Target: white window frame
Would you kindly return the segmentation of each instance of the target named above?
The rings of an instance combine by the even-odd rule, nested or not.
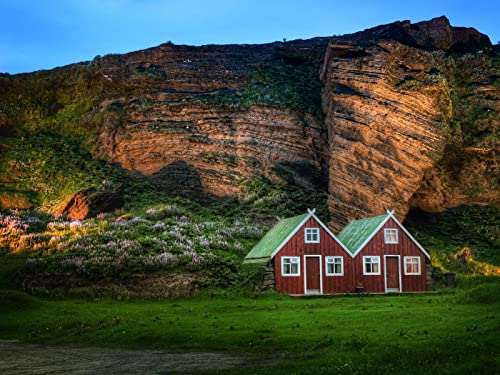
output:
[[[300,257],[294,256],[282,256],[281,259],[281,275],[284,277],[295,277],[300,276]],[[285,271],[285,259],[289,259],[294,261],[289,263],[291,264],[292,263],[296,263],[297,265],[297,273],[292,273],[286,274]]]
[[[421,275],[421,261],[420,256],[405,256],[404,259],[404,274],[407,275]],[[407,264],[414,264],[414,263],[410,261],[417,258],[418,272],[407,272],[407,267],[406,269]]]
[[[385,229],[384,230],[384,243],[389,244],[398,244],[399,242],[398,228],[387,228]],[[387,239],[388,233],[391,233],[389,232],[394,232],[395,234],[395,239],[394,241],[390,240]]]
[[[381,275],[381,267],[380,256],[363,256],[363,275]],[[365,265],[367,264],[366,260],[369,259],[373,259],[373,258],[377,259],[378,265],[378,271],[376,272],[366,272],[366,268]],[[369,263],[373,264],[372,262]]]
[[[342,256],[326,256],[325,259],[325,275],[328,276],[344,276],[344,257]],[[334,273],[336,272],[330,273],[329,270],[328,265],[333,263],[334,267],[333,266],[335,272],[335,261],[337,260],[340,259],[341,272],[339,273]]]
[[[318,228],[304,228],[304,242],[307,243],[320,243],[320,229]],[[315,233],[317,237],[317,240],[308,240],[308,235],[309,233],[312,237]]]

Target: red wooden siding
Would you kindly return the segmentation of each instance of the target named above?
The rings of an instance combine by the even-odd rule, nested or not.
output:
[[[402,292],[426,291],[426,257],[417,246],[391,218],[385,224],[354,259],[355,277],[354,286],[363,286],[366,292],[385,292],[384,276],[385,272],[384,265],[384,255],[400,255],[399,259],[401,272]],[[369,255],[380,256],[380,261],[381,275],[363,275],[363,256]],[[420,257],[420,275],[404,275],[404,256],[416,256]],[[384,228],[398,228],[398,244],[384,244]]]
[[[312,216],[274,257],[275,263],[276,285],[277,290],[289,294],[305,294],[304,287],[304,255],[321,255],[320,262],[321,260],[322,280],[323,294],[346,293],[354,291],[354,271],[352,258],[321,226]],[[282,276],[281,271],[281,256],[296,256],[300,257],[300,276]],[[326,276],[326,267],[325,256],[342,256],[344,263],[344,276]],[[320,228],[320,243],[304,243],[304,228]],[[308,259],[312,259],[317,261],[318,258],[313,257]]]

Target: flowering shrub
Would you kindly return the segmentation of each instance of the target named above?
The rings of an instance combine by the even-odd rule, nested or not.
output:
[[[166,227],[165,223],[160,221],[158,222],[152,226],[152,229],[155,231],[161,231],[165,229]]]
[[[176,268],[184,268],[192,270],[205,269],[213,254],[234,253],[239,259],[264,232],[263,227],[240,219],[232,222],[198,221],[187,215],[175,205],[167,205],[161,207],[148,209],[145,214],[146,218],[136,216],[131,218],[123,215],[116,222],[111,214],[101,215],[97,218],[80,221],[68,221],[63,218],[46,218],[44,222],[34,216],[23,215],[18,212],[7,214],[0,214],[0,245],[7,243],[10,251],[25,251],[33,256],[26,261],[26,269],[31,272],[75,273],[89,278],[102,277],[119,277],[135,272],[152,272]],[[32,226],[37,226],[38,230],[33,230]],[[244,244],[250,239],[250,245]]]
[[[150,218],[157,218],[159,216],[159,212],[158,210],[154,208],[149,208],[151,209],[146,210],[146,216]]]
[[[135,217],[133,218],[128,222],[132,224],[149,223],[149,221],[144,219],[140,217]]]
[[[9,233],[23,233],[29,230],[32,225],[37,223],[40,221],[39,218],[31,216],[19,216],[19,211],[13,210],[11,214],[4,214],[0,213],[0,235],[5,235]]]

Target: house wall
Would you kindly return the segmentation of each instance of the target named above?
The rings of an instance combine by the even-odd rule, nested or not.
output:
[[[426,261],[426,257],[417,246],[391,218],[384,225],[363,249],[354,259],[354,270],[355,276],[354,287],[358,286],[363,286],[366,292],[371,293],[378,292],[385,293],[384,274],[384,255],[400,255],[400,263],[402,292],[410,292],[425,291],[427,282]],[[380,256],[381,275],[363,275],[363,256],[370,255]],[[420,275],[404,275],[404,256],[420,256]],[[384,244],[384,228],[398,228],[399,244]]]
[[[275,260],[276,289],[284,293],[291,294],[305,294],[304,287],[304,255],[321,255],[322,282],[323,290],[323,294],[342,293],[346,293],[354,291],[354,270],[352,258],[321,226],[312,216],[276,255]],[[282,276],[281,271],[281,258],[284,256],[300,256],[300,276]],[[344,260],[344,276],[326,276],[326,269],[325,256],[343,256]],[[320,228],[320,243],[304,243],[304,228]]]

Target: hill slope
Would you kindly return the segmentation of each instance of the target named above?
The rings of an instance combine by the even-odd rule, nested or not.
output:
[[[32,263],[33,270],[61,270],[66,263],[82,273],[102,274],[102,269],[93,270],[91,249],[98,245],[104,268],[121,258],[115,240],[129,241],[131,258],[124,263],[131,272],[151,258],[167,253],[175,257],[173,264],[190,267],[194,255],[204,257],[215,254],[228,261],[223,280],[232,279],[231,269],[277,216],[291,216],[313,206],[335,231],[352,219],[394,208],[401,219],[418,211],[441,212],[459,206],[479,204],[483,207],[434,216],[448,238],[465,229],[452,223],[471,220],[472,232],[482,233],[498,220],[499,189],[498,136],[500,105],[500,57],[486,36],[473,29],[453,28],[445,17],[415,24],[405,21],[381,26],[350,35],[256,45],[177,46],[170,43],[123,55],[98,56],[92,61],[29,74],[0,75],[0,207],[4,209],[35,209],[37,213],[13,211],[2,216],[0,247],[4,251],[57,256]],[[472,242],[463,237],[451,247],[423,221],[408,221],[424,244],[431,247],[436,265],[446,269],[456,269],[457,253],[470,246],[474,258],[497,267],[498,232],[488,230],[488,240]],[[111,189],[123,193],[123,210],[75,224],[46,216],[62,210],[75,193],[91,187],[95,194],[106,194]],[[480,265],[463,272],[496,273]],[[149,217],[148,209],[166,211],[158,217]],[[211,244],[206,236],[228,235]],[[257,230],[248,235],[246,228],[257,224]],[[196,254],[183,254],[191,244]]]

